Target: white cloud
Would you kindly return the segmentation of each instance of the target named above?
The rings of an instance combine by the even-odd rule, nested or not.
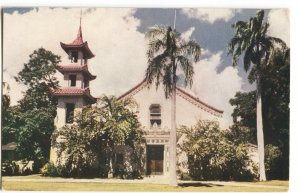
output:
[[[6,94],[8,94],[10,97],[11,101],[11,105],[15,105],[17,101],[23,98],[22,92],[24,92],[26,91],[26,87],[24,85],[20,85],[14,78],[14,77],[5,72],[3,72],[3,81],[8,83],[10,88]]]
[[[244,83],[242,79],[238,74],[238,69],[234,68],[230,65],[223,70],[222,72],[218,73],[217,68],[223,63],[221,56],[223,52],[212,53],[210,50],[201,48],[201,57],[200,61],[194,64],[194,70],[195,74],[194,76],[192,90],[191,92],[204,102],[220,110],[224,111],[223,116],[220,122],[222,128],[228,128],[233,123],[231,115],[233,111],[234,107],[230,105],[229,100],[235,96],[236,92],[243,91],[242,86]],[[189,41],[194,29],[193,27],[182,33],[182,37],[185,41]],[[183,74],[180,70],[177,74]]]
[[[234,9],[226,9],[216,8],[202,9],[190,8],[186,8],[182,10],[182,12],[183,14],[190,18],[194,18],[199,20],[202,21],[208,22],[212,24],[216,21],[219,20],[229,21],[234,15]]]
[[[288,47],[290,44],[290,27],[289,14],[289,10],[287,9],[273,9],[269,12],[268,17],[268,21],[270,25],[268,33],[269,33],[269,35],[280,38],[287,43]]]
[[[122,9],[102,8],[100,9],[83,9],[82,28],[84,41],[88,41],[90,49],[97,56],[89,61],[90,65],[90,70],[93,74],[97,75],[97,79],[91,82],[91,91],[93,96],[98,96],[104,93],[118,95],[127,90],[143,79],[145,69],[147,64],[146,55],[146,41],[143,34],[137,31],[140,21],[133,16],[135,9]],[[23,64],[27,62],[30,54],[36,49],[40,47],[50,50],[54,53],[62,56],[63,63],[69,62],[65,53],[60,46],[59,42],[70,43],[75,39],[79,25],[80,9],[67,9],[57,8],[53,9],[45,8],[38,8],[24,14],[19,14],[16,12],[12,14],[4,14],[4,37],[3,39],[4,75],[3,79],[10,84],[11,92],[12,104],[16,104],[16,101],[21,98],[21,93],[17,91],[22,88],[11,77],[16,75],[23,68]]]
[[[206,54],[206,56],[196,64],[194,66],[195,73],[194,82],[192,89],[194,93],[198,96],[200,100],[219,109],[224,111],[222,120],[221,121],[221,127],[227,127],[232,124],[232,119],[231,115],[233,111],[233,107],[229,104],[229,100],[234,97],[235,93],[242,90],[242,78],[238,74],[238,70],[230,66],[226,67],[221,73],[217,74],[217,67],[221,65],[222,61],[221,59],[222,51],[214,54],[209,54],[209,51],[204,51]]]
[[[195,28],[196,27],[192,27],[190,28],[186,31],[181,34],[181,36],[182,40],[187,41],[189,41],[193,32],[194,32]]]

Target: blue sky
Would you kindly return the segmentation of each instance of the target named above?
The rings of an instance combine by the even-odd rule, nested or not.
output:
[[[144,33],[151,25],[173,25],[174,19],[174,9],[128,8],[106,8],[83,8],[82,22],[83,36],[96,56],[90,62],[90,69],[98,78],[91,83],[91,92],[95,97],[106,94],[120,95],[140,82],[143,78],[147,64],[147,60],[145,55],[147,48],[147,41],[144,37]],[[256,13],[256,9],[177,9],[176,28],[186,40],[194,39],[199,43],[202,49],[201,61],[194,65],[195,70],[194,85],[189,91],[207,103],[224,111],[225,124],[230,125],[232,109],[228,102],[237,91],[248,91],[254,89],[256,85],[248,85],[247,76],[241,64],[236,68],[231,67],[231,56],[227,56],[227,45],[234,34],[231,24],[239,20],[247,20]],[[16,83],[13,78],[22,68],[24,63],[28,62],[28,55],[41,46],[61,56],[64,64],[68,61],[66,55],[60,47],[59,42],[70,43],[75,37],[79,26],[80,8],[50,8],[44,7],[42,8],[4,8],[3,51],[3,80],[9,83],[15,89],[11,89],[10,94],[14,105],[22,96],[20,90],[26,90],[23,86]],[[289,44],[289,12],[285,9],[275,9],[265,11],[265,20],[270,23],[269,35],[280,37]]]

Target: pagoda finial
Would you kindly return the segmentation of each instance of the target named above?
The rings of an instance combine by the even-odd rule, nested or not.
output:
[[[75,45],[82,44],[83,44],[83,40],[82,33],[81,25],[82,15],[82,10],[80,13],[80,23],[78,33],[76,39],[71,43]]]
[[[82,9],[80,12],[80,27],[81,29],[81,25],[82,15]]]
[[[82,14],[82,9],[80,12],[80,22],[79,29],[77,37],[78,38],[79,36],[82,40],[82,32],[81,28]]]

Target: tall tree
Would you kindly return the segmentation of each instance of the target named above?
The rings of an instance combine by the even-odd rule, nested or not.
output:
[[[10,98],[9,94],[10,88],[7,82],[2,82],[3,91],[2,100],[2,110],[1,114],[2,124],[1,136],[2,144],[6,144],[15,141],[15,129],[16,123],[15,119],[16,115],[15,111],[16,112],[15,108],[11,107],[10,104]]]
[[[57,102],[51,93],[51,89],[58,87],[58,82],[55,76],[56,68],[57,65],[60,61],[60,57],[54,54],[50,51],[48,51],[43,48],[39,48],[32,53],[29,57],[29,61],[24,64],[24,68],[19,72],[16,78],[17,81],[27,86],[24,98],[19,101],[20,111],[20,119],[16,134],[17,142],[17,151],[19,158],[25,161],[34,160],[36,169],[49,160],[50,144],[50,137],[54,129],[54,119],[56,115],[56,106]]]
[[[289,48],[285,50],[276,49],[275,53],[270,59],[271,65],[265,66],[262,69],[262,75],[261,79],[262,85],[262,99],[263,121],[265,148],[265,156],[266,174],[268,179],[289,179],[289,90],[290,83],[289,79],[290,75]],[[256,144],[256,131],[255,127],[256,123],[256,102],[255,91],[243,93],[239,92],[236,93],[235,98],[230,99],[230,104],[235,107],[232,114],[234,125],[230,128],[231,132],[228,133],[232,139],[240,143],[249,143]]]
[[[176,30],[166,26],[153,26],[146,32],[146,36],[149,40],[149,45],[147,53],[148,59],[148,67],[146,71],[146,81],[149,86],[155,83],[157,89],[161,82],[163,84],[166,98],[171,97],[171,119],[170,142],[170,185],[177,186],[176,163],[176,142],[177,144],[176,135],[176,83],[178,79],[176,72],[178,68],[182,69],[184,77],[185,86],[192,86],[194,70],[191,59],[195,62],[199,61],[201,52],[200,46],[194,41],[185,42]]]
[[[266,168],[266,173],[268,178],[273,179],[289,179],[289,117],[290,83],[290,71],[289,48],[285,49],[277,49],[273,55],[270,59],[270,64],[263,69],[262,84],[263,119],[264,131],[266,133],[265,140],[266,144],[270,144],[266,148]],[[270,156],[274,158],[276,154],[275,147],[277,147],[280,152],[279,156],[277,161],[273,160],[270,165]],[[274,152],[275,154],[270,154],[270,152]]]
[[[262,103],[261,94],[262,84],[261,86],[262,67],[270,64],[270,58],[274,53],[276,47],[281,47],[285,48],[286,46],[284,42],[281,39],[273,37],[267,35],[267,32],[269,25],[268,23],[263,23],[264,12],[265,11],[261,10],[256,13],[256,16],[250,18],[249,22],[239,21],[232,26],[235,30],[235,35],[231,40],[228,46],[228,53],[232,55],[233,59],[233,66],[236,66],[241,55],[244,54],[244,68],[246,72],[251,68],[249,76],[255,77],[256,87],[256,100],[257,110],[256,114],[257,126],[256,124],[257,132],[257,138],[259,158],[259,169],[260,181],[265,181],[266,179],[264,160],[264,139],[263,130]]]

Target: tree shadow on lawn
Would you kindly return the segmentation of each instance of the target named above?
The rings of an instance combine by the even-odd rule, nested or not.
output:
[[[182,182],[184,183],[179,183],[178,186],[183,187],[212,187],[217,186],[221,187],[225,185],[213,184],[209,183],[193,182],[188,182],[186,183]]]

